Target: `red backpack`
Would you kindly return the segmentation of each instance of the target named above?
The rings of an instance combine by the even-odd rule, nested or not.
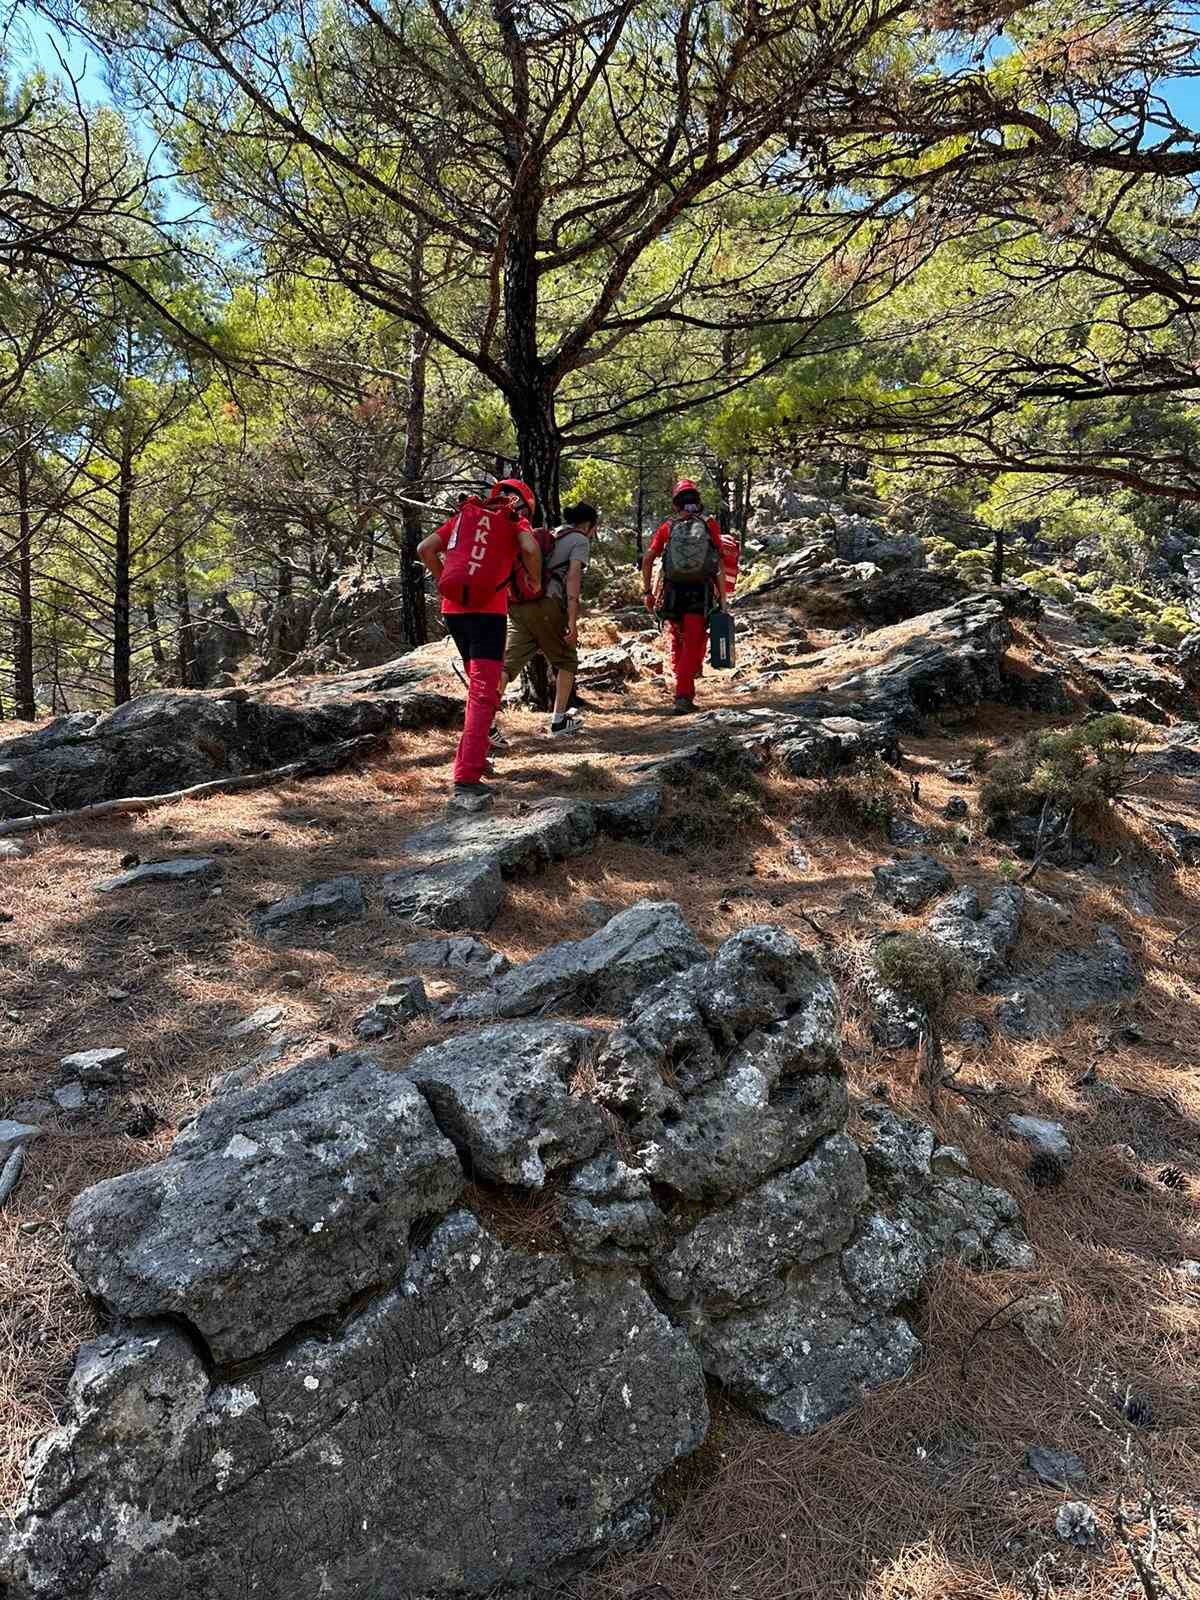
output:
[[[516,562],[520,518],[502,503],[481,501],[472,496],[460,508],[447,542],[443,567],[436,586],[442,596],[472,610],[484,608],[508,584]]]
[[[541,575],[539,583],[535,585],[530,578],[523,561],[517,559],[513,573],[512,600],[517,604],[527,604],[543,599],[547,595],[548,564],[555,547],[557,536],[556,532],[547,527],[540,527],[533,530],[533,535],[541,553]]]

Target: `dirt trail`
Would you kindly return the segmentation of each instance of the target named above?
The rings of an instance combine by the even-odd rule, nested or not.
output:
[[[1183,1508],[1200,1480],[1200,1286],[1177,1269],[1200,1248],[1200,869],[1172,868],[1137,810],[1115,813],[1095,872],[1041,871],[1022,936],[1017,965],[1090,941],[1097,921],[1114,923],[1146,973],[1139,995],[1110,1014],[1086,1017],[1050,1042],[947,1046],[957,1086],[929,1107],[912,1052],[885,1052],[871,1041],[855,980],[867,939],[881,928],[915,926],[873,897],[871,868],[894,853],[883,833],[848,829],[818,803],[827,786],[768,774],[756,805],[733,818],[718,805],[683,842],[612,843],[515,883],[488,939],[515,961],[595,927],[594,900],[615,911],[640,896],[676,899],[707,944],[753,922],[780,922],[823,953],[844,986],[847,1064],[855,1089],[913,1109],[1019,1199],[1040,1261],[1033,1280],[943,1270],[919,1324],[928,1353],[920,1371],[808,1440],[787,1440],[720,1402],[711,1438],[669,1483],[670,1518],[652,1546],[578,1581],[581,1600],[793,1600],[834,1594],[872,1599],[1137,1593],[1119,1539],[1088,1555],[1057,1542],[1051,1524],[1063,1494],[1035,1483],[1022,1465],[1026,1447],[1037,1442],[1080,1453],[1091,1477],[1083,1492],[1108,1526],[1119,1496],[1144,1487],[1144,1465],[1183,1521],[1166,1542],[1197,1538]],[[133,1074],[99,1118],[51,1114],[18,1193],[0,1213],[0,1474],[10,1503],[28,1442],[52,1422],[76,1345],[96,1323],[61,1259],[62,1222],[73,1195],[96,1179],[158,1158],[221,1075],[277,1041],[279,1067],[318,1051],[349,1048],[353,1019],[405,968],[399,953],[414,931],[389,919],[369,885],[403,863],[405,837],[442,811],[455,735],[437,730],[396,735],[378,759],[325,779],[31,837],[27,859],[0,862],[0,1117],[47,1095],[62,1054],[96,1044],[126,1047]],[[668,685],[646,670],[623,694],[593,693],[583,735],[550,742],[542,716],[506,710],[501,813],[553,792],[608,799],[637,779],[636,764],[698,736],[704,721],[670,718]],[[947,769],[978,746],[993,753],[1047,718],[989,706],[946,716],[904,747],[889,793],[896,808],[927,829],[958,884],[993,884],[1013,874],[1011,856],[980,831],[974,787],[953,782]],[[736,675],[706,674],[697,692],[701,710],[785,706],[829,683],[832,636],[811,632],[807,657],[768,631],[744,647]],[[280,950],[253,938],[252,911],[310,881],[343,873],[363,878],[371,904],[364,920]],[[1038,1189],[1001,1124],[1015,1108],[1063,1121],[1079,1152],[1064,1185]],[[104,896],[95,889],[127,856],[216,855],[224,869],[219,879]],[[1041,1354],[1011,1326],[1004,1307],[1031,1286],[1061,1293],[1066,1327]],[[548,1196],[518,1202],[479,1192],[475,1202],[507,1236],[535,1245],[550,1227]],[[1145,802],[1200,831],[1196,781],[1156,778]],[[1127,1387],[1147,1397],[1154,1417],[1123,1464],[1121,1419],[1111,1396]],[[430,1022],[371,1049],[384,1064],[398,1065],[442,1030]],[[265,1004],[283,1008],[277,1025],[244,1041],[228,1040],[229,1028]],[[992,1014],[992,1000],[963,997],[948,1027]],[[952,796],[969,800],[969,821],[951,828],[942,814]],[[611,643],[609,625],[592,622],[586,644]],[[1100,1087],[1078,1084],[1092,1066]]]

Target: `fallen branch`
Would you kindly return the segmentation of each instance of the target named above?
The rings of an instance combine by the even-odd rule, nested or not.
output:
[[[52,826],[107,816],[146,811],[187,799],[203,797],[210,794],[266,787],[292,779],[324,775],[377,747],[389,736],[385,733],[373,733],[338,742],[310,757],[272,769],[214,779],[177,790],[155,795],[123,797],[100,801],[75,809],[55,811],[0,821],[0,835],[29,832]]]
[[[1056,831],[1043,842],[1043,837],[1049,802],[1047,801],[1043,807],[1032,863],[1026,871],[1020,875],[1019,882],[1024,883],[1031,881],[1041,866],[1047,853],[1057,845],[1069,837],[1074,814],[1074,807],[1072,807]]]
[[[4,1205],[19,1183],[23,1171],[24,1161],[24,1146],[18,1145],[7,1158],[0,1173],[0,1208]]]

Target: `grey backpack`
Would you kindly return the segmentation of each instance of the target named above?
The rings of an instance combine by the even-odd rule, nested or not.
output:
[[[663,559],[663,574],[666,581],[676,584],[698,584],[714,579],[718,570],[719,554],[705,519],[696,513],[684,512],[672,520]]]

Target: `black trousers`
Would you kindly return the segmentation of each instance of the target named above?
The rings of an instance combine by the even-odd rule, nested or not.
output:
[[[505,653],[507,633],[507,618],[506,614],[481,613],[443,614],[443,620],[458,649],[464,664],[469,666],[473,659],[502,661]]]

